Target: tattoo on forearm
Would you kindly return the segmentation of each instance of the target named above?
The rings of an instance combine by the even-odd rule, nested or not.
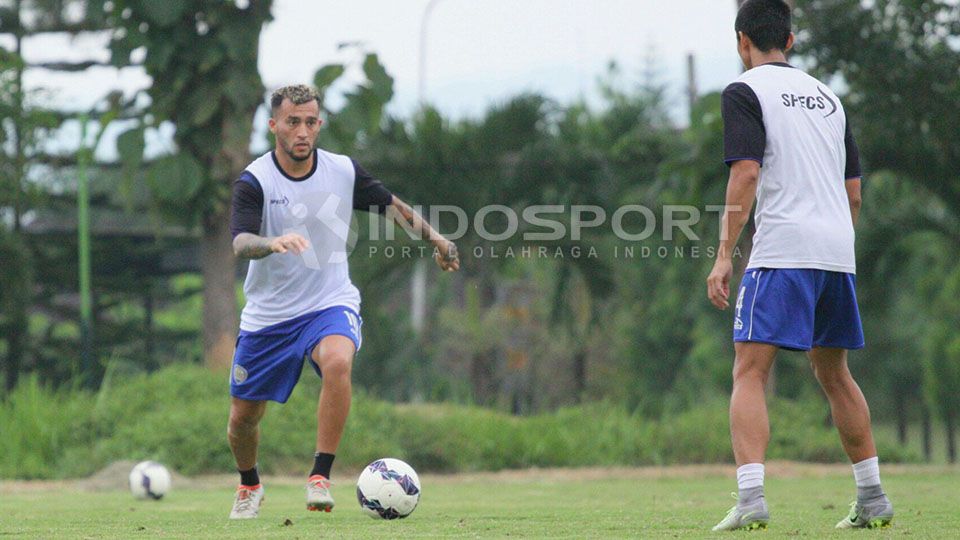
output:
[[[395,197],[392,204],[396,209],[397,213],[404,223],[409,226],[411,231],[418,235],[422,239],[427,239],[431,238],[431,233],[432,229],[428,223],[420,216],[406,203]]]
[[[269,243],[269,239],[248,233],[243,233],[234,238],[234,251],[237,257],[248,259],[261,259],[273,253]]]
[[[407,223],[412,227],[414,226],[415,220],[413,209],[409,205],[402,201],[396,200],[396,205],[400,214]]]

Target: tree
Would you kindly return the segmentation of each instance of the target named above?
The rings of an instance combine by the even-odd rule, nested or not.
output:
[[[9,120],[0,125],[0,142],[4,149],[0,154],[0,180],[2,184],[0,206],[13,206],[13,225],[10,235],[0,227],[0,249],[6,253],[3,259],[12,261],[10,270],[4,269],[3,290],[0,295],[0,331],[5,339],[7,348],[4,360],[4,376],[6,389],[11,390],[17,383],[27,343],[28,325],[27,310],[30,300],[31,281],[27,257],[20,254],[26,251],[20,235],[22,215],[24,211],[24,192],[27,143],[25,137],[34,131],[28,128],[27,109],[24,105],[23,72],[25,68],[20,52],[24,32],[19,22],[20,6],[18,2],[12,11],[1,15],[17,15],[5,29],[13,31],[15,44],[13,52],[0,51],[0,116]],[[11,146],[12,152],[5,150]]]
[[[249,146],[254,113],[263,102],[264,90],[257,68],[259,37],[263,24],[270,20],[271,0],[261,0],[245,4],[215,0],[184,0],[160,2],[148,0],[119,0],[113,3],[108,22],[118,29],[112,44],[112,61],[117,67],[129,64],[134,51],[145,50],[144,66],[154,83],[145,91],[152,100],[148,111],[153,117],[125,134],[125,142],[135,149],[127,154],[133,160],[142,153],[144,127],[171,121],[175,126],[178,152],[158,160],[149,170],[146,178],[158,207],[170,217],[201,228],[201,265],[204,282],[203,303],[203,348],[206,365],[214,369],[226,369],[231,363],[237,325],[236,270],[229,228],[229,203],[232,183],[250,161]]]
[[[61,109],[37,105],[33,95],[43,89],[28,90],[24,84],[24,74],[37,68],[63,73],[79,73],[99,64],[95,61],[27,63],[22,56],[23,41],[28,38],[42,39],[44,35],[64,32],[72,34],[103,30],[102,9],[90,9],[90,3],[83,0],[14,0],[0,3],[0,34],[11,36],[13,45],[10,50],[0,49],[0,184],[0,207],[11,210],[12,224],[10,234],[0,230],[0,247],[14,258],[4,277],[3,309],[0,333],[6,340],[5,369],[5,383],[8,389],[15,385],[25,361],[36,348],[29,335],[28,310],[36,298],[31,264],[44,259],[37,256],[42,247],[33,245],[24,238],[24,214],[50,195],[37,181],[38,169],[47,171],[76,163],[75,158],[47,155],[44,151],[45,139],[55,138],[58,129],[65,122],[76,119],[74,115]],[[100,110],[96,118],[103,127],[117,117],[123,105],[122,100],[116,99],[108,110]]]
[[[875,211],[885,233],[863,239],[869,255],[864,262],[884,271],[862,272],[864,286],[882,290],[895,299],[886,314],[891,328],[901,326],[907,306],[910,319],[928,322],[909,337],[910,351],[923,367],[924,427],[928,427],[926,407],[939,413],[948,432],[948,452],[955,455],[954,434],[958,405],[952,397],[960,394],[960,381],[951,367],[955,361],[955,344],[944,334],[943,325],[952,333],[960,324],[960,313],[944,307],[943,291],[951,291],[957,268],[948,263],[960,256],[960,189],[960,141],[955,137],[960,128],[956,105],[960,100],[960,85],[955,84],[960,70],[960,51],[954,38],[960,31],[960,5],[948,0],[913,2],[878,0],[868,8],[856,0],[811,0],[800,4],[800,52],[810,61],[817,75],[841,77],[847,89],[844,102],[858,140],[868,176],[865,191],[891,191],[884,207]],[[893,377],[895,395],[915,395],[917,391],[915,378]],[[884,170],[907,185],[898,191],[874,186],[871,178],[883,177]],[[888,285],[896,279],[912,285],[890,293]],[[892,362],[909,362],[902,348]],[[872,263],[892,258],[896,263],[883,267]],[[955,295],[947,303],[955,303]]]
[[[947,459],[951,463],[957,463],[957,431],[960,418],[960,394],[957,390],[960,386],[960,337],[957,333],[957,326],[960,321],[960,308],[957,304],[957,298],[960,298],[960,266],[956,265],[955,253],[953,258],[943,266],[948,270],[944,273],[937,272],[926,280],[928,286],[934,288],[929,294],[934,298],[930,322],[931,328],[924,342],[926,349],[924,374],[928,405],[936,410],[943,422],[945,430]],[[947,277],[946,282],[942,281],[945,274]]]
[[[325,110],[332,120],[321,132],[320,146],[359,157],[403,198],[424,205],[454,205],[472,217],[482,208],[495,203],[520,210],[527,204],[584,202],[613,203],[622,187],[599,148],[611,140],[626,154],[633,138],[645,131],[632,124],[643,113],[623,95],[621,110],[589,117],[589,126],[578,126],[583,111],[574,106],[566,117],[552,101],[538,95],[521,95],[490,108],[481,119],[449,122],[434,109],[424,108],[408,127],[383,112],[392,95],[393,81],[374,54],[365,53],[361,64],[366,80],[346,94],[346,104],[338,111]],[[452,293],[453,306],[442,317],[434,338],[445,332],[457,336],[446,353],[469,366],[466,373],[475,401],[487,403],[498,401],[499,381],[513,377],[499,373],[501,365],[517,373],[529,365],[519,338],[513,335],[512,343],[491,340],[485,328],[517,325],[520,318],[533,325],[528,306],[513,305],[520,295],[510,292],[525,287],[500,278],[503,272],[524,272],[508,262],[478,256],[446,285],[433,288],[434,297],[442,298],[437,289],[444,288]],[[566,394],[579,399],[584,393],[588,358],[587,337],[598,322],[599,306],[612,289],[611,269],[594,259],[567,258],[557,263],[557,282],[551,286],[552,323],[585,339],[573,340],[573,391]],[[369,273],[379,276],[410,266],[411,260],[358,260],[351,267],[366,298],[381,294],[366,277]],[[460,243],[465,254],[473,249],[522,247],[517,237],[493,244],[468,231]],[[344,65],[329,65],[318,70],[314,84],[323,91],[329,88],[346,70]],[[621,119],[610,132],[591,138],[608,120]],[[550,246],[568,248],[598,241],[595,237],[578,242],[562,242]],[[492,231],[504,225],[493,223],[500,215],[495,213],[486,224]],[[484,347],[466,347],[466,343],[484,342]],[[384,302],[368,301],[371,310]],[[555,127],[567,133],[562,136],[551,132]],[[625,162],[630,157],[622,154],[614,159]],[[442,353],[434,355],[443,365]],[[514,410],[524,408],[515,402]]]
[[[960,141],[956,136],[959,123],[956,107],[960,99],[960,87],[955,82],[960,72],[960,51],[954,38],[960,33],[960,4],[947,0],[909,2],[878,0],[872,7],[865,7],[857,0],[811,0],[801,5],[799,52],[812,62],[818,75],[841,75],[847,88],[844,102],[867,165],[874,170],[891,170],[911,180],[919,188],[935,194],[946,206],[947,214],[939,219],[931,215],[922,216],[929,228],[940,231],[960,243],[960,183],[945,180],[960,177]]]
[[[32,278],[31,262],[28,250],[17,234],[10,233],[0,226],[0,256],[4,261],[4,268],[0,275],[0,333],[5,339],[7,348],[4,360],[4,386],[9,392],[16,386],[22,367],[22,361],[27,343],[28,331],[27,308],[30,302]]]

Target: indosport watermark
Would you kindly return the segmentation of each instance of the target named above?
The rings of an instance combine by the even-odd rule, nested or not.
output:
[[[476,241],[476,245],[458,245],[462,257],[466,254],[475,259],[514,259],[610,258],[621,259],[716,258],[717,242],[715,238],[705,241],[695,230],[704,219],[715,219],[719,225],[727,207],[723,205],[708,205],[702,208],[690,205],[665,205],[656,209],[641,205],[623,205],[611,211],[597,205],[530,205],[519,210],[503,205],[490,205],[482,207],[471,215],[461,207],[449,205],[434,205],[426,208],[413,207],[435,230],[452,242]],[[389,207],[384,220],[371,214],[368,230],[371,242],[395,240],[402,233],[415,240],[416,233],[400,219],[398,224],[396,211]],[[391,258],[431,258],[437,253],[430,245],[396,246],[386,242],[364,246],[365,256]],[[614,241],[596,242],[594,233],[612,233]],[[738,247],[733,257],[742,256]]]
[[[485,205],[472,213],[453,205],[413,206],[414,210],[435,230],[458,245],[461,258],[511,259],[611,258],[622,259],[715,258],[717,246],[717,238],[704,239],[695,230],[704,220],[711,219],[719,223],[727,207],[723,205],[664,205],[654,209],[640,204],[629,204],[609,210],[597,205],[532,205],[517,209],[503,205]],[[405,237],[415,240],[420,236],[391,205],[381,215],[374,207],[368,212],[354,212],[348,201],[333,193],[315,193],[298,200],[277,199],[286,203],[271,206],[272,218],[283,223],[282,234],[297,233],[309,240],[310,248],[301,255],[307,267],[320,269],[325,264],[343,264],[351,256],[415,259],[434,258],[436,249],[428,243],[394,244],[390,242]],[[358,222],[361,218],[368,220],[361,252],[355,253],[360,239]],[[739,249],[732,255],[740,257]]]

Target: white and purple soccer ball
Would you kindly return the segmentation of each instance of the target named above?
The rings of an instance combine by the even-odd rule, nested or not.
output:
[[[139,499],[150,499],[157,500],[163,497],[169,490],[171,486],[171,477],[170,473],[165,466],[157,462],[151,461],[144,461],[137,464],[132,470],[129,476],[129,483],[132,494]]]
[[[357,497],[363,512],[373,518],[390,519],[405,518],[413,512],[419,501],[421,490],[418,475],[412,467],[401,460],[390,458],[382,458],[373,462],[363,469],[357,481]]]

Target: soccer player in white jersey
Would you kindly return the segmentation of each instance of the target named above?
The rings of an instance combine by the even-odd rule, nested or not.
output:
[[[794,44],[789,6],[781,0],[749,0],[740,8],[736,21],[738,51],[747,71],[723,91],[724,153],[730,172],[717,259],[707,280],[708,298],[719,310],[729,307],[733,252],[756,197],[756,228],[751,256],[735,300],[734,327],[735,354],[730,419],[739,490],[738,503],[713,530],[766,528],[769,517],[763,491],[764,459],[770,435],[764,389],[778,349],[806,351],[816,377],[827,396],[844,449],[852,461],[858,494],[849,516],[837,524],[838,529],[889,526],[894,510],[882,489],[868,406],[847,365],[847,351],[865,346],[855,292],[854,228],[859,214],[861,175],[858,152],[840,100],[826,85],[787,63],[785,54]]]
[[[435,260],[445,272],[460,269],[456,246],[430,227],[424,219],[350,158],[314,147],[321,124],[318,93],[306,85],[279,88],[271,97],[270,131],[275,135],[276,148],[251,163],[234,184],[231,223],[235,255],[250,260],[244,291],[246,296],[231,375],[231,408],[227,435],[241,478],[230,518],[257,518],[264,491],[256,468],[260,425],[268,401],[286,402],[298,380],[306,357],[323,381],[317,412],[318,423],[314,464],[307,483],[307,509],[329,512],[335,504],[330,494],[330,471],[351,405],[351,363],[361,344],[360,294],[349,278],[347,260],[352,210],[383,212],[434,245]]]

